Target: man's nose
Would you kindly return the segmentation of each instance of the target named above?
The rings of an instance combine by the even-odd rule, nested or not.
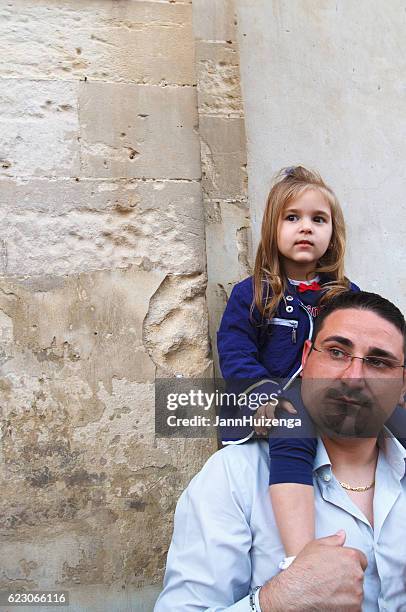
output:
[[[363,387],[365,383],[364,374],[364,364],[363,360],[359,358],[353,357],[347,367],[343,369],[341,378],[345,380],[347,385],[353,388],[359,388]]]

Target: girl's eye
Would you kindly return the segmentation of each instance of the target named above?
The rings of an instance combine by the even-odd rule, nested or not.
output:
[[[298,219],[298,215],[292,214],[288,215],[287,214],[286,220],[290,221],[294,222],[292,221],[297,221]]]
[[[313,220],[317,223],[321,224],[326,223],[326,219],[322,217],[318,216],[315,216]]]

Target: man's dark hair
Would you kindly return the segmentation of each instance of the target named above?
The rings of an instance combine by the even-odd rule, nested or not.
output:
[[[363,291],[358,292],[350,291],[346,291],[331,299],[316,319],[312,337],[313,342],[316,338],[318,333],[322,327],[325,320],[330,314],[337,310],[348,309],[357,309],[372,312],[376,314],[394,325],[404,337],[404,354],[406,358],[406,324],[405,319],[402,313],[393,303],[377,294]]]

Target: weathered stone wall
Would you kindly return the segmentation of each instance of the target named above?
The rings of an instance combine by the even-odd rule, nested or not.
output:
[[[244,111],[240,83],[240,66],[238,36],[238,25],[234,0],[193,0],[193,20],[196,39],[196,57],[199,123],[201,142],[202,184],[206,226],[206,246],[208,279],[207,294],[210,330],[216,374],[220,375],[217,359],[216,334],[227,299],[234,284],[251,274],[252,261],[250,219],[247,197],[246,142],[244,122]]]
[[[154,439],[154,376],[205,375],[212,371],[208,333],[204,216],[201,186],[201,152],[198,122],[192,6],[190,2],[122,0],[10,0],[0,6],[1,163],[0,196],[0,401],[2,436],[0,456],[0,543],[0,588],[57,588],[71,591],[72,610],[150,610],[162,576],[175,502],[184,486],[214,448],[214,441]],[[229,261],[234,259],[233,241],[237,231],[242,262],[246,261],[244,180],[238,169],[228,187],[225,167],[243,166],[241,104],[238,90],[234,44],[222,43],[199,48],[206,61],[205,96],[199,101],[204,136],[205,202],[218,222],[230,216],[235,227],[228,235]],[[213,283],[224,283],[220,266],[212,272]],[[223,59],[222,83],[217,84],[216,69]],[[213,143],[214,125],[220,137]],[[233,135],[222,138],[231,127]]]

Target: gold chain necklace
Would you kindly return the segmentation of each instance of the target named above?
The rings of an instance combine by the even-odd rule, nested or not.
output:
[[[339,481],[340,484],[344,489],[355,492],[364,492],[370,490],[375,484],[375,480],[369,485],[365,486],[353,487],[347,483]]]

